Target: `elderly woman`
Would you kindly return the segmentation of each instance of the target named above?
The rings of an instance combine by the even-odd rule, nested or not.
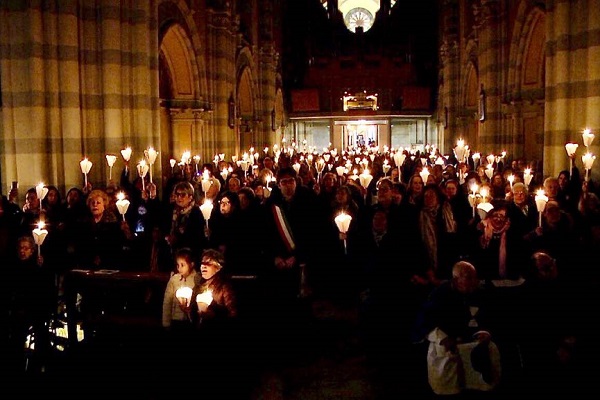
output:
[[[127,240],[133,237],[128,225],[125,221],[121,221],[109,208],[109,196],[102,190],[96,189],[91,191],[87,198],[88,216],[78,224],[75,247],[76,261],[78,266],[84,268],[120,269],[124,267],[124,249]]]

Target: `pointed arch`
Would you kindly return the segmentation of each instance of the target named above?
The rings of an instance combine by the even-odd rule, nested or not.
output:
[[[510,50],[510,56],[511,64],[509,69],[508,86],[512,98],[518,100],[522,99],[524,90],[533,90],[545,87],[545,56],[544,52],[545,42],[545,12],[537,6],[532,9],[528,9],[528,3],[524,1],[520,4],[513,32]]]
[[[165,43],[164,39],[167,35],[176,34],[179,44],[182,48],[180,54],[185,55],[190,65],[190,72],[193,79],[192,87],[194,91],[193,97],[197,99],[200,98],[209,99],[209,95],[206,72],[206,65],[203,54],[202,42],[195,22],[191,11],[184,0],[161,0],[159,5],[161,20],[159,20],[159,49],[162,58],[165,50],[170,50],[172,54],[175,49],[169,47],[166,49],[162,47],[164,46],[175,43],[171,41]]]

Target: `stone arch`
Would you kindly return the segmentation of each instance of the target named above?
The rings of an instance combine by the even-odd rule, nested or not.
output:
[[[209,93],[201,38],[194,17],[185,0],[161,0],[159,4],[159,79],[161,102],[161,151],[163,155],[160,160],[165,164],[170,157],[177,158],[184,151],[190,151],[194,154],[203,153],[204,140],[202,140],[208,125],[205,120],[210,116],[209,112],[212,108]],[[170,166],[163,165],[163,170],[170,170]]]
[[[452,134],[461,135],[470,146],[477,149],[479,145],[479,125],[477,116],[479,96],[479,81],[478,54],[478,43],[474,40],[470,40],[465,47],[465,56],[462,69],[463,75],[461,80],[462,84],[459,89],[460,93],[460,109],[456,116],[459,121],[459,130],[463,130]]]
[[[236,101],[237,114],[239,121],[239,133],[240,145],[242,149],[247,148],[254,145],[255,131],[255,123],[258,118],[258,101],[257,94],[254,63],[249,48],[243,48],[238,55],[236,66]]]
[[[545,95],[545,12],[539,5],[532,6],[526,1],[522,1],[519,7],[516,18],[510,46],[510,62],[508,74],[508,100],[512,104],[511,111],[513,123],[512,129],[515,142],[522,148],[522,153],[516,153],[517,157],[527,154],[530,159],[543,160],[544,107],[543,102]]]
[[[196,97],[202,97],[208,101],[208,88],[206,72],[206,66],[203,53],[202,41],[199,34],[197,26],[192,16],[193,14],[184,0],[161,0],[159,5],[161,20],[159,20],[159,50],[162,51],[163,40],[165,36],[171,29],[173,25],[178,24],[178,33],[182,40],[188,57],[192,67],[191,71],[193,76],[196,93]]]
[[[520,5],[514,27],[510,49],[510,60],[514,60],[511,64],[509,68],[508,84],[511,100],[520,100],[524,90],[540,89],[544,87],[545,61],[544,51],[545,39],[545,12],[537,6],[528,11],[527,2],[523,1]]]

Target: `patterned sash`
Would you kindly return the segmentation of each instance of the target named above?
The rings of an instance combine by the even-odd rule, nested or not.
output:
[[[279,206],[273,204],[272,209],[278,231],[289,253],[295,249],[295,244],[291,229],[287,220],[284,214]]]

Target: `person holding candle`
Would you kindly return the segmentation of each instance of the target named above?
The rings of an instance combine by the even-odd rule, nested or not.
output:
[[[183,181],[176,184],[173,189],[174,202],[168,221],[165,221],[166,239],[170,246],[173,254],[179,249],[184,247],[189,248],[194,252],[196,260],[207,245],[206,238],[204,232],[205,221],[199,208],[194,199],[194,188],[190,182]]]
[[[473,258],[477,267],[479,277],[484,280],[487,285],[492,285],[494,280],[505,279],[511,279],[516,280],[522,276],[522,260],[528,258],[527,247],[523,245],[523,235],[512,229],[511,221],[508,216],[507,203],[503,201],[494,201],[494,206],[477,226],[477,244]]]
[[[518,237],[522,237],[536,227],[538,222],[538,211],[534,199],[529,194],[527,186],[523,182],[518,182],[514,184],[513,183],[511,200],[508,202],[507,209],[507,216],[511,222],[511,231]]]
[[[571,170],[563,170],[557,176],[559,188],[557,196],[557,200],[563,209],[574,216],[577,212],[578,201],[581,195],[582,184],[582,180],[579,173],[579,169],[575,166],[575,162],[573,157],[573,166]]]
[[[22,210],[20,225],[19,235],[25,235],[31,233],[31,230],[35,228],[37,223],[41,217],[41,212],[40,201],[37,195],[36,187],[31,187],[33,188],[28,189],[25,196],[25,201],[23,205]]]
[[[193,300],[191,297],[186,301],[176,298],[176,293],[179,288],[183,287],[187,287],[193,290],[195,284],[196,270],[193,252],[188,248],[181,248],[176,252],[174,257],[177,272],[171,275],[166,287],[164,294],[162,310],[162,324],[163,328],[174,331],[176,335],[189,333],[192,326],[192,320],[190,314],[191,305]]]
[[[75,228],[75,254],[77,265],[82,268],[107,269],[119,269],[124,267],[124,245],[134,237],[126,221],[121,221],[109,208],[109,197],[103,190],[95,189],[88,195],[86,202],[88,209],[87,217]]]
[[[530,255],[537,251],[542,251],[547,253],[555,259],[557,267],[561,275],[566,279],[581,278],[582,268],[584,265],[582,258],[587,253],[583,251],[581,244],[580,235],[576,232],[573,218],[561,208],[556,200],[549,200],[546,205],[542,214],[542,224],[524,236],[524,240],[529,246]]]
[[[427,184],[423,191],[423,203],[418,215],[418,232],[420,232],[421,241],[426,250],[426,263],[428,275],[428,283],[435,286],[439,285],[441,279],[448,279],[450,276],[450,270],[452,265],[462,253],[461,244],[458,240],[458,235],[457,231],[458,227],[450,204],[437,184]]]
[[[195,283],[192,295],[191,314],[196,330],[196,336],[194,340],[196,344],[197,357],[194,361],[205,360],[211,365],[201,371],[202,379],[201,392],[210,396],[218,396],[224,398],[237,398],[232,392],[240,387],[232,384],[232,379],[237,380],[243,378],[237,374],[246,363],[245,358],[251,350],[249,347],[242,349],[238,347],[242,338],[239,334],[239,325],[238,296],[229,274],[225,271],[226,263],[223,253],[215,249],[209,248],[202,251],[200,266],[200,273],[195,275]]]
[[[223,253],[229,270],[232,274],[236,274],[247,268],[249,254],[243,252],[244,247],[243,243],[248,230],[255,227],[246,226],[242,225],[239,196],[236,192],[226,191],[220,194],[215,208],[209,221],[210,233],[209,246],[218,250]]]
[[[8,263],[7,274],[7,289],[5,293],[8,299],[8,326],[9,348],[8,354],[3,354],[3,358],[9,361],[10,366],[16,371],[29,371],[40,372],[50,350],[49,335],[47,324],[57,304],[57,293],[53,273],[44,266],[43,257],[38,255],[35,242],[31,235],[21,236],[18,240],[15,254]],[[33,327],[35,346],[33,356],[26,364],[24,349],[25,340],[31,332],[29,327]]]

